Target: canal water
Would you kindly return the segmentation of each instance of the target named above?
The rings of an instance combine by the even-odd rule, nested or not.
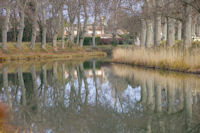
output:
[[[200,131],[200,76],[170,72],[147,70],[124,65],[114,64],[107,62],[94,60],[84,62],[78,61],[58,61],[30,63],[12,63],[1,65],[0,88],[0,132],[11,133],[89,133],[186,133],[190,132],[195,133]]]

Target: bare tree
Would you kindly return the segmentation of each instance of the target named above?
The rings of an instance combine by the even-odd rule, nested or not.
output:
[[[41,8],[42,12],[41,10],[42,14],[42,48],[45,49],[46,48],[46,44],[47,30],[47,19],[46,21],[47,17],[46,15],[47,11],[46,8],[49,4],[49,0],[42,0],[41,3]]]
[[[53,46],[54,50],[57,50],[57,42],[58,34],[61,24],[62,17],[63,11],[63,5],[62,1],[59,1],[59,2],[55,0],[53,0],[51,1],[52,7],[52,15],[53,21],[52,19],[53,27]]]
[[[25,24],[24,25],[25,14],[25,10],[28,0],[17,0],[17,5],[19,10],[19,14],[20,18],[18,31],[17,46],[20,50],[22,47],[22,42],[24,30]]]
[[[184,46],[189,47],[191,46],[192,40],[192,7],[187,4],[184,4],[184,16],[185,16],[183,28],[184,30],[183,40]]]
[[[69,40],[68,44],[71,48],[71,44],[74,43],[74,23],[78,10],[79,12],[80,2],[82,1],[78,0],[66,0],[67,10],[69,19],[68,34],[68,40]]]
[[[84,15],[84,21],[83,28],[81,33],[80,42],[80,46],[83,47],[83,45],[85,37],[86,30],[88,21],[88,10],[87,9],[88,5],[88,1],[86,0],[81,1],[83,2],[82,5],[83,5]]]
[[[37,31],[38,23],[37,24],[38,19],[39,5],[39,1],[37,0],[31,0],[30,4],[29,2],[29,7],[31,8],[32,16],[32,34],[30,48],[34,49],[35,47],[36,39],[37,35]]]
[[[7,43],[7,34],[9,26],[10,16],[11,8],[12,0],[6,0],[1,2],[4,2],[2,3],[4,6],[6,13],[6,15],[4,19],[2,30],[2,48],[5,50],[7,50],[7,45],[6,47]]]

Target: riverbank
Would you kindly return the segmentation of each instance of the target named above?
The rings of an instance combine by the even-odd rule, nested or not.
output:
[[[66,47],[65,49],[62,49],[60,45],[58,45],[57,50],[54,50],[52,46],[47,44],[46,49],[41,48],[41,44],[37,43],[35,49],[33,49],[29,48],[29,43],[23,43],[22,49],[20,50],[13,44],[15,43],[8,43],[8,50],[5,51],[5,50],[0,49],[0,61],[2,62],[6,61],[23,60],[39,60],[58,59],[63,59],[82,58],[88,58],[105,57],[106,55],[106,53],[102,51],[92,50],[87,50],[83,48],[75,47],[70,48]]]
[[[194,48],[184,49],[183,47],[163,48],[165,47],[152,48],[148,48],[134,47],[130,48],[117,48],[113,50],[112,61],[112,62],[119,63],[128,64],[142,67],[149,68],[167,70],[180,72],[200,74],[200,48]]]

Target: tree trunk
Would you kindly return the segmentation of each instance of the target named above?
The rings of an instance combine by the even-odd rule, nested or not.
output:
[[[38,1],[36,0],[35,3],[35,10],[33,14],[32,27],[32,32],[31,43],[30,48],[34,49],[35,48],[35,44],[37,35],[37,27],[38,13]]]
[[[84,5],[84,11],[85,17],[83,29],[80,40],[80,46],[83,47],[83,43],[84,43],[85,36],[87,25],[88,17],[86,5]]]
[[[144,47],[145,46],[146,36],[146,24],[144,19],[141,19],[141,27],[140,40],[140,46]]]
[[[97,84],[96,71],[96,61],[94,60],[91,62],[93,63],[93,67],[92,71],[93,75],[93,79],[96,91],[96,105],[98,105],[98,91]]]
[[[53,46],[54,50],[58,51],[57,50],[57,40],[58,34],[60,27],[61,20],[62,10],[60,10],[59,13],[58,18],[54,18],[55,20],[54,27],[55,25],[54,29],[53,40]]]
[[[8,3],[8,6],[6,8],[6,14],[3,25],[2,26],[2,48],[6,50],[7,50],[7,35],[10,18],[10,6]],[[10,1],[7,2],[10,3]]]
[[[8,71],[7,73],[8,68],[6,67],[4,68],[3,69],[3,73],[2,71],[3,75],[3,85],[5,92],[6,90],[7,100],[8,104],[11,109],[12,109],[12,102],[10,92],[8,86]]]
[[[44,85],[44,104],[46,107],[47,101],[47,93],[48,87],[47,78],[47,74],[46,65],[42,66],[42,68],[43,79]]]
[[[146,23],[147,27],[146,39],[145,46],[147,47],[151,47],[153,44],[153,37],[154,39],[153,34],[154,36],[153,29],[153,25],[152,21],[153,20],[147,19]]]
[[[116,45],[117,43],[117,9],[115,9],[114,18],[113,22],[114,20],[114,27],[112,35],[113,37],[113,43],[112,41],[113,45]]]
[[[33,65],[31,68],[31,73],[33,84],[34,97],[36,102],[37,109],[35,110],[40,111],[40,106],[39,101],[40,103],[39,98],[38,94],[39,96],[38,90],[37,79],[36,72],[36,68],[34,64]]]
[[[96,20],[97,16],[95,12],[94,23],[93,24],[93,28],[92,41],[92,46],[93,48],[96,47],[96,43],[95,40],[96,42],[95,36],[96,38]]]
[[[155,82],[155,88],[156,86],[155,90],[156,88],[155,97],[155,105],[156,107],[155,108],[156,112],[161,112],[162,110],[162,88],[160,84],[161,83]]]
[[[160,9],[161,5],[161,0],[155,0],[156,11],[155,20],[154,19],[155,23],[155,32],[154,37],[155,35],[154,39],[155,38],[154,42],[154,46],[159,46],[161,42],[162,37],[161,34],[162,30],[161,21],[161,13]]]
[[[62,28],[62,49],[66,48],[65,47],[65,22],[63,12],[61,14]]]
[[[165,41],[167,40],[167,19],[165,18],[162,29],[162,40]]]
[[[147,92],[148,96],[147,97],[147,101],[148,109],[149,107],[150,111],[153,111],[155,107],[155,103],[153,102],[155,102],[154,95],[154,83],[153,85],[154,81],[152,80],[147,80],[146,82]]]
[[[87,77],[84,70],[83,64],[81,64],[80,67],[83,78],[84,83],[86,92],[85,99],[85,104],[87,107],[88,103],[89,89],[88,86]]]
[[[24,107],[26,104],[26,88],[25,88],[23,76],[22,68],[21,65],[18,69],[18,74],[19,84],[21,88],[22,96],[22,103]]]
[[[47,30],[46,17],[46,12],[45,7],[43,7],[42,12],[42,48],[45,49],[46,47],[46,40]]]
[[[172,46],[175,45],[175,28],[174,23],[175,25],[174,21],[176,21],[172,18],[168,18],[167,21],[167,44],[168,46]]]
[[[159,46],[161,42],[161,34],[162,30],[161,25],[161,15],[158,13],[157,12],[155,19],[155,39],[154,44],[155,46]]]
[[[184,14],[185,18],[184,23],[184,28],[183,26],[184,30],[183,43],[185,47],[190,47],[192,42],[192,9],[189,5],[185,5],[184,10]]]
[[[78,21],[77,34],[76,46],[78,46],[80,42],[80,32],[81,28],[80,19],[80,8],[78,11],[78,15],[77,18],[78,16]]]
[[[182,22],[180,21],[178,21],[178,25],[177,34],[177,40],[182,40]]]
[[[200,37],[200,15],[198,15],[197,19],[196,32],[196,36],[199,37]]]
[[[191,128],[192,124],[192,101],[191,103],[192,95],[191,88],[188,82],[189,81],[184,81],[183,85],[184,95],[184,103],[185,117],[185,125],[187,129]]]
[[[196,37],[196,32],[195,34],[196,28],[196,24],[195,20],[193,21],[192,22],[192,34],[191,32],[192,36],[192,37]]]
[[[24,28],[24,16],[25,18],[24,8],[21,12],[20,10],[20,17],[19,28],[18,32],[20,33],[18,33],[17,46],[18,49],[22,49],[22,43]]]

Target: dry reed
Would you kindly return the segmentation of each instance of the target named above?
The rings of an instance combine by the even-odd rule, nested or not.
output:
[[[113,50],[113,62],[121,63],[130,64],[148,67],[163,69],[167,69],[171,70],[187,72],[200,72],[200,50],[199,48],[193,49],[195,48],[185,49],[180,47],[166,48],[161,47],[159,48],[145,48],[137,47],[133,47],[131,48],[117,48]]]

